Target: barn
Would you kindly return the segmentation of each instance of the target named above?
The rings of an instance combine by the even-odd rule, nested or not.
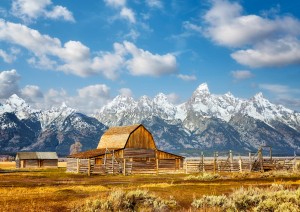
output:
[[[155,142],[152,135],[142,124],[129,126],[111,127],[102,136],[96,149],[78,153],[69,156],[67,162],[67,172],[71,172],[93,174],[108,174],[123,173],[124,175],[129,174],[136,174],[147,173],[156,174],[164,172],[178,172],[182,170],[184,157],[157,149]]]
[[[58,166],[58,157],[56,153],[57,152],[18,152],[16,155],[15,162],[16,160],[16,168],[57,168]]]

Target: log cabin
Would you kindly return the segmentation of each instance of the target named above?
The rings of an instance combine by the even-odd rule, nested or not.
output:
[[[58,157],[56,152],[18,152],[16,155],[15,162],[16,160],[16,168],[57,168],[58,166]]]
[[[108,174],[123,173],[124,175],[131,174],[155,174],[169,172],[178,172],[182,170],[184,157],[163,151],[158,149],[152,135],[142,124],[129,126],[111,127],[102,136],[96,149],[78,153],[68,156],[67,165],[67,172],[71,172],[93,174]]]

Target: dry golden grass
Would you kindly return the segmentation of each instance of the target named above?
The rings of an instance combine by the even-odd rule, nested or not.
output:
[[[219,173],[220,178],[208,180],[201,180],[192,177],[188,178],[186,174],[146,175],[135,175],[127,176],[119,175],[99,176],[95,175],[90,177],[86,175],[65,173],[65,168],[51,169],[32,169],[14,169],[9,166],[0,170],[0,211],[67,211],[78,206],[83,204],[86,200],[91,200],[107,198],[110,192],[116,189],[121,189],[125,191],[129,191],[137,189],[146,190],[152,194],[163,199],[167,199],[174,198],[178,204],[180,210],[190,210],[193,199],[200,198],[204,195],[229,195],[235,190],[243,186],[244,188],[253,187],[263,188],[268,187],[274,182],[292,187],[298,187],[300,183],[300,173],[249,173],[240,175],[237,173]]]
[[[14,162],[0,162],[0,169],[15,169],[16,165],[17,164],[13,161]]]

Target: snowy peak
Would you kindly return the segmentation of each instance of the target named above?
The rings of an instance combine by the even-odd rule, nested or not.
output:
[[[207,83],[203,83],[201,84],[200,84],[194,92],[194,94],[210,94],[210,93]]]
[[[35,110],[30,107],[24,100],[17,95],[15,94],[13,94],[13,95],[9,97],[3,105],[0,105],[0,114],[2,114],[6,112],[13,113],[17,116],[20,120],[28,118],[33,115],[33,114],[38,112],[38,110]]]

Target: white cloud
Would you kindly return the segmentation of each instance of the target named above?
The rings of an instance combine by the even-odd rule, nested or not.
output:
[[[274,41],[266,41],[256,45],[254,48],[245,50],[240,50],[233,53],[231,55],[238,63],[252,67],[267,67],[282,66],[292,64],[300,64],[300,41],[295,38],[289,38],[285,38]]]
[[[120,95],[129,97],[133,97],[133,93],[131,89],[127,88],[121,88],[119,91]]]
[[[126,0],[105,0],[103,1],[107,4],[105,5],[116,8],[120,7],[124,7],[126,4]]]
[[[21,46],[33,53],[34,57],[30,58],[27,62],[40,68],[52,69],[62,71],[66,73],[69,73],[83,77],[101,74],[110,79],[115,79],[118,75],[117,71],[119,70],[123,62],[122,55],[119,55],[118,52],[102,52],[97,56],[91,57],[90,49],[88,47],[77,41],[68,41],[62,46],[61,42],[58,38],[53,38],[47,35],[42,35],[37,31],[20,24],[11,23],[0,19],[0,40]]]
[[[231,73],[232,77],[236,80],[241,80],[248,79],[254,77],[254,76],[250,71],[246,70],[238,70],[236,71],[231,71]]]
[[[5,51],[1,49],[0,50],[0,57],[2,57],[5,62],[8,63],[12,63],[16,58],[17,57],[13,54],[10,54]]]
[[[41,17],[45,18],[54,19],[62,19],[66,21],[74,22],[75,21],[73,16],[71,12],[66,8],[58,5],[58,6],[53,5],[52,1],[50,0],[13,0],[12,5],[12,14],[26,22],[30,22],[37,19]]]
[[[22,98],[23,98],[28,102],[40,102],[42,99],[44,97],[42,92],[38,86],[34,85],[26,85],[25,87],[21,89],[20,93]]]
[[[202,33],[202,27],[192,23],[188,21],[184,21],[186,22],[183,22],[183,28],[190,31],[194,31],[200,33]]]
[[[193,81],[197,80],[197,77],[194,75],[187,75],[179,74],[178,73],[177,78],[181,79],[185,81]]]
[[[110,89],[107,85],[103,84],[98,84],[94,85],[91,85],[81,88],[77,90],[77,95],[73,96],[69,96],[65,90],[59,90],[51,89],[45,94],[45,98],[44,107],[47,107],[47,105],[55,106],[59,106],[63,103],[64,103],[68,106],[76,109],[87,114],[91,114],[94,113],[106,103],[107,103],[110,98]]]
[[[124,7],[123,7],[120,12],[120,17],[124,19],[129,21],[129,22],[134,24],[135,23],[136,23],[135,14],[130,8]]]
[[[19,84],[20,77],[16,70],[14,69],[12,69],[12,70],[0,72],[0,98],[7,98],[13,94],[18,94],[19,92],[19,87],[18,82]]]
[[[241,49],[231,54],[232,58],[236,60],[238,63],[252,67],[277,66],[299,63],[299,49],[300,22],[299,20],[289,16],[277,16],[273,19],[267,18],[252,14],[248,15],[243,15],[243,8],[239,3],[226,0],[213,0],[211,9],[203,16],[208,26],[204,30],[204,34],[211,39],[217,44],[229,47],[233,47],[242,48],[247,47],[247,50]]]
[[[162,1],[158,0],[146,0],[147,5],[152,8],[156,8],[161,9],[163,8],[163,4]]]
[[[98,52],[97,56],[92,56],[89,48],[78,41],[69,41],[64,44],[57,38],[53,38],[47,35],[42,35],[39,32],[21,24],[17,24],[5,21],[0,19],[0,40],[20,46],[31,52],[33,56],[27,60],[29,63],[39,68],[61,71],[83,77],[91,76],[100,74],[109,79],[116,79],[119,75],[123,68],[127,68],[132,75],[139,75],[160,76],[160,75],[173,73],[177,71],[176,57],[169,53],[164,55],[152,54],[151,52],[140,49],[130,42],[126,41],[122,43],[115,43],[112,52]]]
[[[160,76],[166,74],[170,74],[176,72],[177,70],[176,57],[173,55],[169,53],[164,55],[153,54],[148,51],[143,50],[138,48],[132,43],[126,41],[122,44],[124,44],[124,48],[132,55],[132,59],[127,60],[127,67],[130,73],[133,75],[140,76],[138,75]]]

